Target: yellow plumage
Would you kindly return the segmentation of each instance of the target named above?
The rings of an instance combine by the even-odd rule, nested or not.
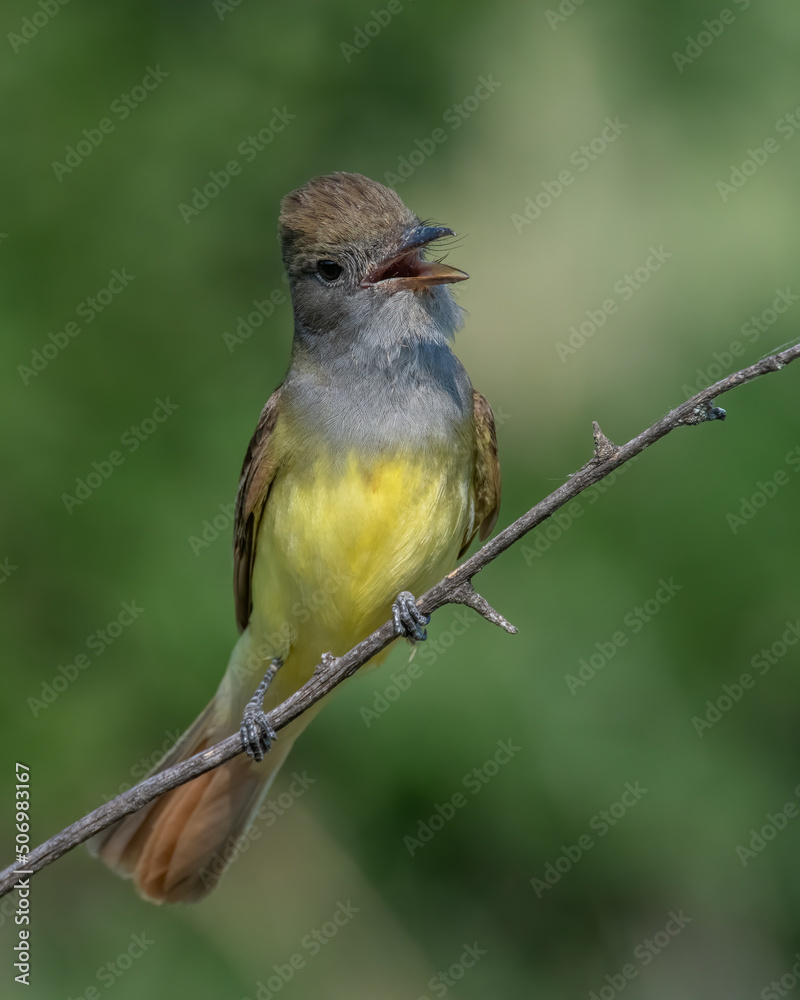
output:
[[[253,608],[250,622],[251,640],[260,641],[279,632],[296,638],[281,674],[292,691],[308,677],[301,676],[318,661],[320,649],[342,654],[389,618],[392,603],[401,589],[422,593],[452,567],[469,522],[470,484],[464,461],[457,462],[452,452],[427,456],[424,463],[405,454],[370,462],[352,453],[335,464],[328,455],[318,455],[301,474],[295,468],[276,475],[259,529],[252,582]],[[309,650],[313,663],[304,663],[304,651]]]

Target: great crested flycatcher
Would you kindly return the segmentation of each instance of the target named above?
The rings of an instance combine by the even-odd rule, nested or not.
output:
[[[411,592],[422,593],[447,573],[478,532],[486,538],[496,521],[500,499],[500,475],[492,410],[451,350],[450,342],[463,317],[447,285],[467,278],[466,273],[425,257],[425,249],[453,231],[420,221],[395,192],[363,176],[342,172],[314,179],[282,199],[280,219],[281,252],[291,288],[295,329],[290,368],[283,382],[267,401],[245,456],[237,497],[234,536],[234,586],[239,638],[215,697],[155,770],[170,766],[225,738],[239,726],[247,753],[169,792],[96,836],[91,847],[113,871],[133,879],[139,894],[156,902],[196,902],[212,889],[294,741],[315,713],[308,711],[282,730],[275,746],[263,712],[281,703],[308,680],[324,652],[344,653],[393,616],[398,636],[424,640],[427,618],[420,613]]]

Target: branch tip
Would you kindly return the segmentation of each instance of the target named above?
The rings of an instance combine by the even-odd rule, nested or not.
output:
[[[454,602],[463,604],[473,609],[489,622],[502,628],[510,634],[516,634],[519,630],[488,603],[485,598],[474,590],[471,581],[467,580],[453,593],[450,599]]]

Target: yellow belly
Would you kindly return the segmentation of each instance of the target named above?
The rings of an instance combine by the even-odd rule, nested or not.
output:
[[[254,606],[250,625],[251,639],[285,637],[284,657],[290,652],[293,662],[291,685],[293,689],[325,650],[341,655],[390,617],[391,604],[401,590],[411,590],[417,597],[452,568],[465,535],[470,514],[470,469],[464,459],[444,452],[415,462],[405,455],[368,462],[353,454],[336,466],[323,456],[301,471],[289,469],[275,478],[259,530],[253,581]]]

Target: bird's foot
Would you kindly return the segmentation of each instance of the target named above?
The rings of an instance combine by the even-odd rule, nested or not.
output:
[[[240,733],[243,747],[248,755],[257,762],[262,761],[265,753],[269,751],[272,741],[278,737],[268,721],[267,716],[263,709],[264,696],[272,680],[283,662],[280,658],[274,658],[253,696],[247,704],[244,711],[240,728]]]
[[[415,596],[409,592],[405,591],[400,593],[392,606],[392,616],[395,629],[398,636],[402,636],[412,641],[426,641],[427,633],[424,627],[430,622],[431,616],[423,613],[417,608]]]

